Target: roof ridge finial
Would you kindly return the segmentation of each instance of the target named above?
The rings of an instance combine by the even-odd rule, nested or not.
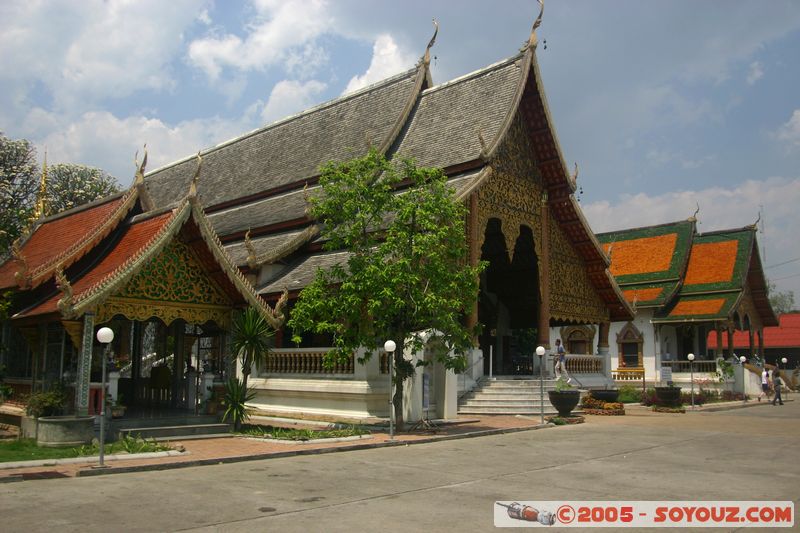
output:
[[[759,210],[758,215],[758,216],[755,222],[749,226],[748,227],[753,230],[757,230],[759,222],[760,222],[761,218],[761,210]]]
[[[195,199],[197,196],[197,184],[201,171],[203,162],[200,151],[198,151],[196,156],[197,162],[197,167],[191,181],[188,196],[191,199]]]
[[[13,242],[11,249],[12,257],[20,263],[21,263],[21,268],[14,273],[15,280],[19,287],[24,289],[30,287],[30,269],[26,259],[22,253],[21,244],[22,236]]]
[[[696,202],[696,209],[692,216],[690,216],[687,220],[691,222],[696,222],[697,220],[697,216],[700,211],[700,209],[699,202]]]
[[[244,238],[244,242],[247,252],[248,252],[247,259],[248,266],[252,269],[254,269],[258,266],[257,263],[257,254],[254,246],[251,240],[250,236],[251,232],[251,228],[249,228],[245,234]]]
[[[143,149],[143,153],[144,153],[142,162],[139,165],[138,158],[138,149],[136,152],[134,158],[134,164],[136,168],[134,180],[134,185],[144,184],[144,174],[147,162],[148,155],[147,150],[147,146],[144,142]]]
[[[73,290],[63,270],[63,265],[59,264],[55,272],[55,276],[56,284],[59,289],[64,295],[57,303],[58,310],[65,316],[70,316],[73,308]]]
[[[538,43],[538,39],[536,33],[537,28],[541,25],[543,16],[544,6],[544,0],[537,0],[540,6],[540,11],[532,26],[530,37],[523,47],[522,51],[529,49],[535,49]]]
[[[438,34],[439,28],[439,24],[434,17],[432,20],[435,30],[433,35],[428,43],[424,54],[422,60],[423,64],[427,66],[430,64],[430,50],[433,46],[435,44],[436,38]]]

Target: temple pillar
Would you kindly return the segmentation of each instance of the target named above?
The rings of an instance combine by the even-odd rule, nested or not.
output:
[[[758,338],[758,353],[764,363],[766,363],[766,359],[764,351],[763,329],[759,329],[757,332]]]
[[[89,393],[94,336],[94,313],[86,313],[83,318],[83,326],[82,345],[78,360],[78,365],[75,388],[75,393],[76,411],[78,415],[88,415],[89,407]]]
[[[718,324],[716,327],[716,354],[715,352],[716,357],[722,357],[724,353],[723,344],[723,336],[722,329]]]
[[[753,328],[748,328],[749,346],[749,359],[753,357],[755,352],[754,339],[754,333],[752,329]]]
[[[608,340],[610,328],[610,322],[600,322],[599,325],[598,350],[598,355],[609,355],[609,342]]]
[[[477,267],[480,257],[480,251],[478,248],[479,239],[478,216],[478,207],[477,194],[474,193],[469,196],[468,229],[468,245],[469,265],[474,268]],[[478,300],[477,298],[471,307],[466,323],[467,328],[475,333],[478,322]],[[479,346],[479,341],[477,335],[473,334],[473,346]]]
[[[542,197],[541,216],[541,258],[539,272],[540,297],[538,343],[546,348],[550,347],[549,333],[550,305],[549,299],[550,293],[550,279],[549,272],[550,260],[549,237],[549,211],[547,194],[545,192]]]
[[[728,346],[729,356],[733,356],[735,352],[734,351],[734,331],[730,326],[727,330],[728,342]]]

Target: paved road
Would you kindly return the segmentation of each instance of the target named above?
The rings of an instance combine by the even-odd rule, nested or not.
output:
[[[163,471],[84,478],[18,482],[0,485],[0,530],[7,531],[349,531],[487,531],[493,529],[493,502],[497,500],[774,500],[793,500],[800,509],[800,461],[798,457],[800,400],[781,407],[762,405],[728,412],[663,415],[632,409],[626,417],[593,417],[583,425],[419,445]]]

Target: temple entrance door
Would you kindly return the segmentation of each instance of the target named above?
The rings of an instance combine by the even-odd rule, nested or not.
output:
[[[490,264],[481,276],[479,306],[479,320],[484,326],[480,341],[484,356],[484,373],[488,375],[490,364],[494,375],[531,375],[534,371],[534,353],[536,345],[539,308],[540,304],[538,263],[535,251],[532,230],[526,226],[520,226],[510,261],[501,221],[497,219],[490,219],[486,227],[481,259]],[[489,350],[491,346],[493,352],[490,363]]]

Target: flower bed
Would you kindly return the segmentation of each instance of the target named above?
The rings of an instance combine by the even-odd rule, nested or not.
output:
[[[677,407],[661,406],[657,405],[653,405],[651,409],[655,412],[666,413],[684,413],[686,412],[685,408],[681,406]]]
[[[591,415],[610,416],[618,416],[625,415],[624,404],[620,402],[607,402],[593,398],[590,393],[583,400],[582,407],[584,412]]]
[[[545,417],[546,421],[554,424],[555,425],[570,425],[583,423],[585,420],[584,416],[574,415],[567,417],[563,417],[555,415]]]

